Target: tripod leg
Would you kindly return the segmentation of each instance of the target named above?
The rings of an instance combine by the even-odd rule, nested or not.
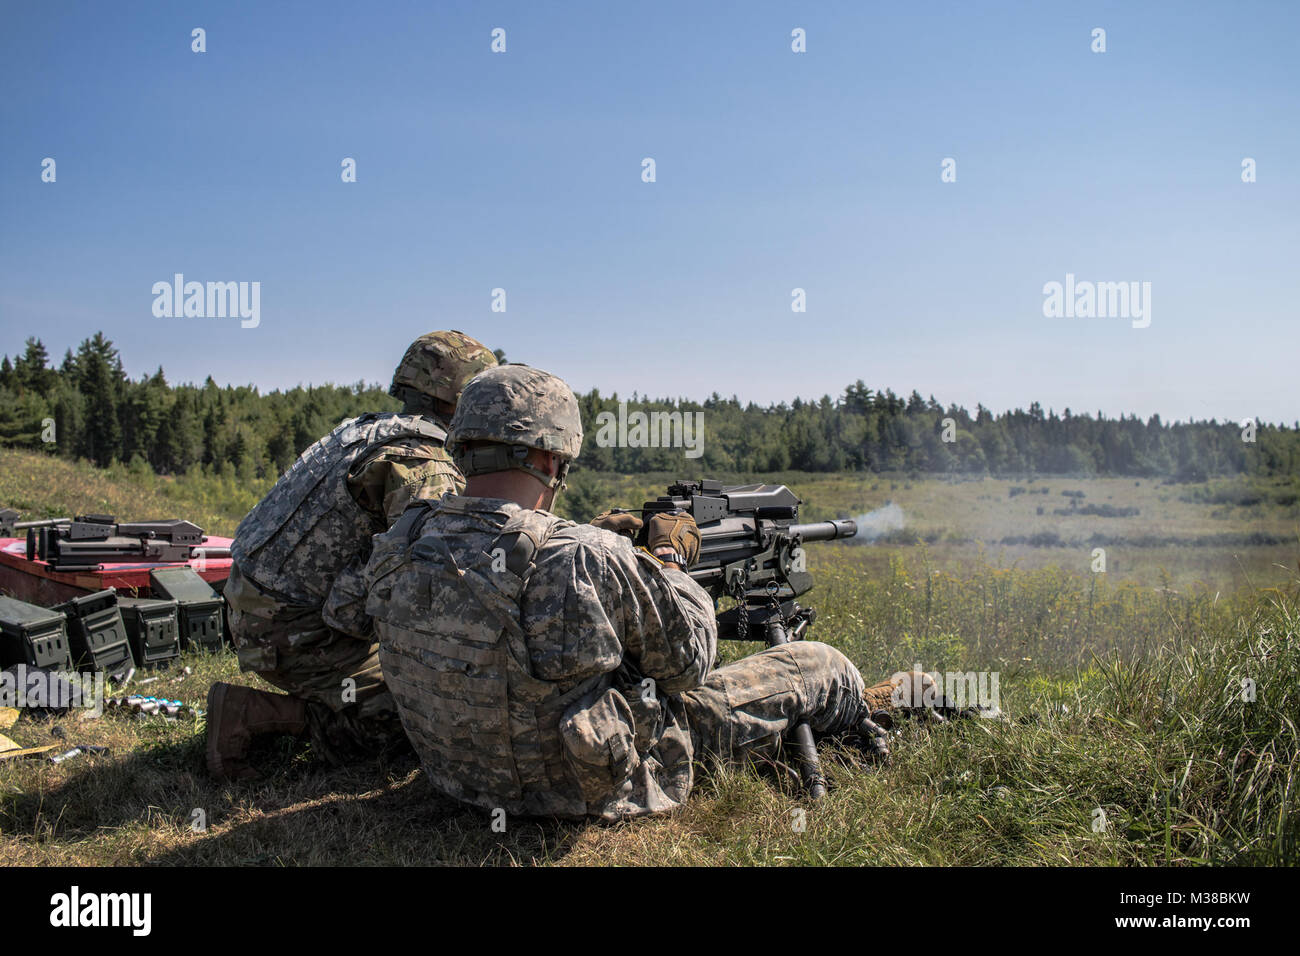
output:
[[[800,775],[807,793],[812,800],[819,800],[826,795],[826,781],[821,769],[819,756],[816,749],[811,728],[807,722],[802,722],[793,728],[789,738],[795,749],[799,765]]]
[[[791,728],[787,736],[787,743],[791,746],[798,764],[801,779],[806,792],[811,800],[819,800],[826,795],[826,783],[815,744],[811,728],[805,720]],[[765,637],[769,646],[776,646],[790,642],[784,623],[777,617],[765,623]]]

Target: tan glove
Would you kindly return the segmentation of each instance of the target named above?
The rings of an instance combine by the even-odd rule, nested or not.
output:
[[[865,690],[864,697],[871,711],[883,710],[887,712],[919,710],[928,706],[932,707],[941,702],[942,694],[930,674],[918,671],[910,671],[884,680]]]
[[[662,548],[670,548],[685,561],[684,568],[690,568],[698,561],[701,544],[701,535],[694,519],[688,512],[679,509],[672,511],[655,513],[648,523],[647,530],[647,547],[653,554]]]
[[[592,526],[613,532],[629,538],[634,538],[644,525],[642,519],[636,515],[628,512],[614,511],[606,511],[596,516],[589,522]]]

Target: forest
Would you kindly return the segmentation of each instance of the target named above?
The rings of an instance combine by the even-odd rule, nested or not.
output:
[[[1300,473],[1300,423],[1177,422],[1043,409],[1039,403],[998,414],[978,404],[974,412],[913,393],[906,397],[858,381],[834,396],[762,406],[713,393],[702,400],[605,395],[594,389],[578,395],[587,437],[580,460],[582,469],[622,473],[678,471],[685,473],[874,472],[1010,476],[1034,474],[1157,477],[1189,482],[1236,473],[1263,476]],[[319,385],[264,392],[251,385],[221,387],[209,376],[201,385],[168,383],[163,368],[134,380],[126,374],[119,350],[100,332],[68,350],[56,366],[39,338],[28,338],[21,353],[0,359],[0,445],[36,449],[105,467],[116,462],[176,476],[197,469],[249,479],[279,475],[305,448],[344,419],[365,412],[397,409],[384,384]],[[704,438],[689,458],[680,447],[604,447],[596,440],[601,412],[619,413],[699,413]]]

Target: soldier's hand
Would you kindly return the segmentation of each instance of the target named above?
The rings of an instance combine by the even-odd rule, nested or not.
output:
[[[888,761],[890,754],[888,743],[888,730],[892,722],[885,712],[876,712],[872,718],[862,719],[857,729],[857,742],[860,752],[869,762],[884,763]]]
[[[689,568],[698,561],[701,544],[701,535],[694,519],[687,511],[679,510],[655,513],[647,524],[647,546],[652,553],[658,554],[661,549],[670,549],[685,560],[684,568]]]
[[[606,511],[596,516],[589,522],[592,526],[613,532],[633,539],[643,526],[643,520],[635,514],[622,511]]]

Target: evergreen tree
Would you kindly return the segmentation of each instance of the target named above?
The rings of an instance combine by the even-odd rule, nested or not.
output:
[[[91,339],[85,340],[79,345],[76,362],[79,378],[78,386],[85,403],[84,423],[79,438],[78,453],[104,468],[121,457],[121,431],[118,413],[119,393],[117,373],[121,366],[111,342],[104,338],[101,332]]]
[[[1300,471],[1300,425],[1260,425],[1256,443],[1242,443],[1238,423],[1210,421],[1168,424],[1155,415],[1145,421],[1132,414],[1113,418],[1046,409],[1038,402],[998,414],[979,404],[973,413],[912,391],[905,400],[890,389],[874,390],[859,379],[838,395],[763,406],[714,393],[701,402],[633,395],[628,412],[702,413],[705,439],[701,459],[685,459],[680,448],[602,446],[597,419],[606,412],[617,416],[621,397],[593,390],[577,397],[587,437],[580,466],[594,471],[708,473],[855,470],[1017,475],[1036,472],[1173,477],[1188,480],[1226,474],[1293,475]],[[66,352],[58,369],[50,368],[47,350],[39,339],[29,337],[18,357],[0,356],[0,444],[39,447],[66,457],[85,457],[97,463],[144,460],[157,472],[178,474],[199,466],[242,480],[281,474],[303,450],[344,419],[369,411],[393,411],[399,405],[381,385],[308,386],[262,394],[252,386],[219,386],[209,376],[201,385],[168,383],[162,368],[133,382],[112,342],[98,333]],[[943,441],[945,417],[956,425],[956,441]],[[45,422],[52,419],[55,442],[47,443]]]

